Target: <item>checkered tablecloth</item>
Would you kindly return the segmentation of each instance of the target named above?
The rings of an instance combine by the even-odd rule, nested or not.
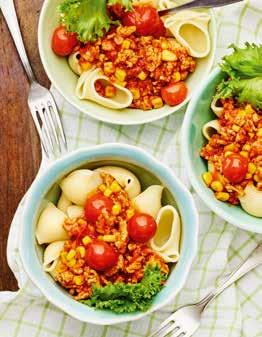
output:
[[[224,221],[213,213],[202,203],[197,195],[192,190],[200,215],[199,250],[188,280],[183,289],[171,305],[138,321],[112,326],[97,326],[80,322],[70,317],[48,302],[31,282],[23,270],[19,256],[17,245],[19,238],[19,228],[23,202],[19,207],[12,223],[8,244],[8,262],[18,281],[20,289],[17,293],[7,292],[0,293],[0,337],[9,337],[139,337],[148,336],[168,314],[172,310],[184,304],[197,301],[207,293],[219,281],[219,277],[226,274],[239,264],[255,247],[261,241],[262,236],[241,230]],[[168,164],[185,183],[190,187],[181,166],[181,150],[179,142],[179,133],[184,113],[181,111],[157,122],[139,126],[114,126],[93,120],[69,106],[53,88],[53,92],[61,111],[69,146],[71,150],[81,147],[109,142],[122,142],[140,146]],[[195,337],[262,337],[262,268],[260,267],[250,273],[244,278],[228,289],[207,308],[203,316],[200,329],[196,332]],[[231,43],[241,44],[246,41],[261,43],[262,39],[262,0],[251,0],[216,10],[218,33],[218,41],[217,60],[227,52],[227,46]]]

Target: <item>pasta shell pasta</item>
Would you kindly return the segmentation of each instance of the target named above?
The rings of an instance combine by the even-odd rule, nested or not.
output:
[[[121,186],[124,187],[130,198],[133,198],[140,194],[141,190],[141,186],[139,181],[138,179],[133,173],[126,169],[120,167],[110,166],[105,166],[100,168],[96,169],[97,171],[102,172],[109,174],[116,179]]]
[[[74,205],[67,207],[67,215],[68,215],[70,219],[76,218],[84,216],[84,208],[80,206]]]
[[[219,99],[215,98],[214,97],[211,103],[211,109],[217,117],[220,117],[223,111],[223,107],[219,106],[218,103]]]
[[[83,169],[74,171],[61,181],[60,186],[66,198],[75,204],[80,206],[84,206],[87,198],[89,194],[97,188],[102,182],[99,172],[95,172],[87,169]]]
[[[69,200],[67,198],[64,193],[61,193],[61,195],[57,204],[57,208],[64,212],[65,214],[67,211],[68,207],[72,205],[72,202]]]
[[[36,233],[36,237],[39,244],[50,243],[56,241],[64,240],[68,239],[68,235],[63,226],[64,222],[67,218],[66,214],[60,210],[52,203],[48,203],[47,207],[43,211],[40,216],[37,224]]]
[[[117,84],[113,84],[116,89],[116,93],[115,97],[111,98],[104,97],[98,94],[95,88],[95,81],[100,80],[107,84],[113,85],[109,81],[109,80],[106,76],[102,75],[99,69],[93,69],[82,73],[78,81],[76,89],[76,94],[79,99],[87,99],[95,102],[109,108],[116,109],[120,109],[127,108],[132,103],[133,97],[131,92],[127,89]]]
[[[174,35],[178,42],[182,44],[188,51],[190,55],[197,58],[201,58],[206,57],[209,53],[211,48],[210,35],[209,37],[208,25],[210,20],[210,16],[208,13],[195,11],[186,10],[169,16],[164,19],[165,27]]]
[[[79,66],[79,61],[77,57],[78,54],[79,56],[79,52],[74,52],[76,53],[72,53],[68,58],[68,63],[70,67],[74,73],[80,76],[83,71],[82,70],[80,64]]]
[[[240,197],[239,198],[242,208],[248,213],[256,217],[262,217],[262,191],[260,191],[252,184],[248,184],[250,185],[247,185],[244,191],[245,192],[244,196]]]
[[[174,255],[179,256],[179,245],[181,233],[181,225],[179,216],[177,211],[172,205],[168,205],[161,208],[157,215],[156,221],[157,225],[157,231],[154,237],[150,240],[150,245],[153,250],[159,252],[163,252],[169,255]]]
[[[60,253],[63,249],[65,241],[57,241],[48,245],[45,250],[43,260],[43,267],[46,272],[52,272],[55,270],[58,260],[60,256]]]
[[[157,185],[152,185],[132,200],[134,206],[136,210],[142,213],[146,213],[150,215],[155,218],[156,218],[157,215],[161,207],[161,201],[163,189],[163,186]]]
[[[209,141],[213,134],[218,133],[220,130],[220,124],[218,120],[216,120],[218,119],[207,122],[204,126],[203,125],[202,132],[204,136]]]

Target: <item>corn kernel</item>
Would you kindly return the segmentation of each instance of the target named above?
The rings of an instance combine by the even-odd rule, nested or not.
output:
[[[82,259],[83,257],[84,259],[86,251],[84,246],[78,246],[76,250],[80,255]]]
[[[257,132],[257,136],[260,137],[262,137],[262,128],[259,128]]]
[[[219,192],[215,194],[216,198],[219,200],[224,202],[228,200],[230,196],[229,193],[225,192]]]
[[[226,157],[227,157],[233,154],[233,152],[231,151],[226,151],[224,155]]]
[[[114,206],[113,204],[112,211],[113,216],[114,215],[118,215],[121,211],[121,205],[119,204],[115,204]]]
[[[179,82],[181,80],[181,76],[179,72],[175,72],[173,76],[173,80],[176,82]]]
[[[107,198],[108,197],[114,192],[109,188],[106,188],[105,192],[104,190],[104,194]]]
[[[124,82],[126,77],[126,71],[122,69],[118,69],[120,68],[116,69],[115,74],[116,79],[121,82]]]
[[[99,187],[99,189],[102,193],[103,192],[106,190],[106,185],[105,184],[101,184]]]
[[[240,126],[236,125],[235,123],[232,127],[233,131],[238,132],[240,130]]]
[[[162,41],[161,46],[162,49],[168,49],[169,45],[167,41]]]
[[[61,251],[61,259],[63,263],[67,263],[67,258],[66,260],[67,254],[64,250],[62,253]]]
[[[134,99],[136,100],[140,98],[140,90],[138,88],[137,88],[130,89],[131,92],[133,96],[133,100]]]
[[[247,104],[245,107],[245,111],[250,114],[254,113],[254,110],[250,104]]]
[[[133,209],[129,209],[126,211],[126,215],[128,220],[132,218],[133,217],[135,213]]]
[[[127,83],[126,81],[119,81],[117,78],[115,81],[115,84],[118,84],[119,86],[126,87]]]
[[[92,243],[92,239],[87,235],[82,239],[82,243],[85,245],[88,245],[91,241]]]
[[[75,256],[76,255],[76,251],[73,249],[71,249],[68,253],[66,258],[67,258],[68,261],[72,260]]]
[[[202,178],[206,185],[209,186],[211,184],[212,180],[212,174],[210,172],[206,172],[202,174]]]
[[[251,147],[250,144],[245,144],[242,149],[242,150],[246,151],[250,151]]]
[[[122,44],[122,48],[125,49],[129,49],[131,44],[132,43],[128,40],[124,40]]]
[[[248,171],[250,174],[254,174],[255,173],[257,168],[255,164],[253,163],[249,163],[248,166]]]
[[[115,96],[116,94],[116,88],[114,86],[110,85],[108,85],[107,87],[106,85],[105,92],[105,97],[111,98]]]
[[[236,146],[232,143],[230,144],[229,144],[224,147],[224,151],[234,151],[235,147]]]
[[[74,259],[71,259],[71,260],[67,262],[67,265],[70,267],[74,267],[76,263],[76,259],[72,258]]]
[[[251,173],[247,173],[245,177],[245,179],[251,179],[252,178],[252,174]]]
[[[82,219],[79,219],[78,222],[79,225],[83,225],[83,226],[87,225],[87,224],[86,220]]]
[[[147,74],[143,71],[142,71],[138,74],[138,78],[143,81],[144,80],[147,78]]]
[[[81,285],[83,283],[84,279],[81,275],[76,275],[78,276],[74,276],[74,283],[77,285]]]
[[[103,235],[98,237],[98,239],[106,242],[115,242],[116,240],[116,236],[112,234],[108,234],[110,235]]]
[[[111,185],[110,187],[113,192],[120,192],[121,191],[121,187],[116,180],[114,180]]]
[[[82,63],[81,64],[81,68],[83,71],[87,71],[91,69],[92,68],[92,64],[89,62],[84,62]]]
[[[177,57],[175,53],[168,50],[163,50],[162,53],[162,60],[165,61],[170,61],[170,62],[178,60],[177,59]]]
[[[104,65],[104,70],[105,74],[110,74],[114,73],[115,69],[113,62],[105,62]]]
[[[221,182],[216,180],[217,181],[213,181],[211,184],[212,191],[213,190],[217,192],[222,192],[223,190],[223,186]]]
[[[156,110],[157,109],[163,107],[163,101],[161,97],[157,97],[153,99],[152,100],[151,102],[153,106]]]
[[[248,158],[249,154],[247,151],[242,151],[241,150],[240,155],[246,158]]]
[[[253,177],[253,179],[257,182],[261,181],[260,180],[258,175],[256,173]]]

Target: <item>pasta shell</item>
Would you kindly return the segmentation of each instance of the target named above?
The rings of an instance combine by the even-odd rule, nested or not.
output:
[[[70,219],[76,218],[84,216],[84,208],[80,206],[72,205],[67,208],[67,215],[68,215]]]
[[[109,108],[114,109],[121,109],[129,107],[132,102],[133,98],[132,94],[129,90],[124,87],[117,84],[116,83],[112,84],[106,76],[102,75],[100,69],[93,69],[82,73],[78,81],[76,89],[76,94],[79,99],[87,99],[95,102]],[[116,88],[116,93],[115,97],[111,98],[104,97],[98,94],[95,88],[95,83],[97,80],[101,80],[105,83],[112,85]]]
[[[179,245],[181,233],[181,225],[179,216],[177,211],[172,205],[168,205],[161,208],[157,215],[156,221],[157,225],[157,231],[154,237],[151,239],[150,244],[151,248],[155,251],[165,253],[169,255],[174,255],[179,256]]]
[[[59,257],[60,257],[60,253],[63,249],[65,241],[57,241],[48,245],[45,250],[44,254],[43,263],[43,267],[46,272],[52,272],[55,270]]]
[[[182,44],[188,51],[190,55],[197,58],[201,58],[205,57],[209,54],[211,47],[210,37],[209,34],[208,27],[210,19],[210,14],[203,12],[193,11],[187,10],[169,16],[164,19],[165,27],[174,35],[178,42]]]
[[[146,213],[150,215],[155,218],[156,218],[157,215],[161,207],[161,200],[162,196],[163,186],[157,185],[153,185],[149,187],[144,191],[133,199],[132,198],[133,204],[136,210],[142,213]]]
[[[95,190],[98,186],[102,184],[102,179],[99,172],[95,172],[87,169],[83,169],[74,171],[61,181],[60,186],[66,198],[75,204],[80,206],[84,206],[87,198],[89,194]]]
[[[57,208],[64,212],[65,213],[66,213],[69,206],[73,204],[72,203],[70,200],[68,200],[64,193],[61,193],[60,199],[59,200],[57,204]]]
[[[178,262],[178,261],[180,257],[180,255],[178,251],[173,253],[168,251],[163,251],[165,252],[157,252],[158,255],[161,256],[166,263],[174,263]]]
[[[52,203],[48,203],[47,207],[43,211],[40,216],[37,224],[36,233],[36,237],[39,244],[50,243],[55,241],[59,241],[68,239],[68,235],[63,226],[64,222],[67,218],[66,214],[60,210]]]
[[[77,57],[77,55],[80,53],[78,52],[74,52],[76,53],[72,53],[68,58],[68,63],[70,67],[74,73],[80,76],[83,71],[82,70],[81,66],[79,65],[79,61]]]
[[[219,99],[215,98],[213,98],[211,105],[211,109],[214,113],[216,116],[220,117],[223,111],[223,107],[219,106],[218,103]]]
[[[220,130],[220,124],[218,120],[216,120],[218,119],[207,122],[204,126],[203,125],[202,132],[204,136],[209,141],[213,134],[218,133]]]
[[[245,192],[244,196],[240,197],[239,198],[242,208],[248,213],[256,217],[262,217],[262,191],[260,191],[252,184],[248,184],[250,185],[247,185],[244,191]]]
[[[139,181],[138,179],[133,173],[126,169],[120,167],[112,166],[106,166],[96,169],[96,171],[103,172],[109,174],[118,181],[119,184],[125,189],[128,194],[130,198],[133,198],[140,194],[141,190],[141,186]]]

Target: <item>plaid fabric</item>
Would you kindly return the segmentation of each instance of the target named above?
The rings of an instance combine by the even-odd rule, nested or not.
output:
[[[17,293],[6,292],[0,293],[0,337],[86,337],[111,337],[115,336],[124,337],[140,337],[149,335],[170,312],[182,305],[199,300],[219,282],[219,277],[226,274],[240,263],[255,247],[261,241],[262,236],[240,230],[225,222],[209,210],[192,190],[200,215],[199,251],[187,283],[171,305],[136,322],[102,327],[80,322],[68,316],[48,302],[26,276],[22,267],[17,248],[19,221],[23,205],[22,201],[15,216],[11,227],[8,245],[8,262],[18,280],[20,289]],[[66,103],[53,87],[53,92],[61,111],[69,144],[71,150],[79,147],[109,142],[122,142],[137,145],[142,147],[172,167],[177,174],[188,185],[180,159],[181,151],[179,143],[179,132],[183,117],[184,111],[179,112],[162,120],[142,126],[114,126],[95,121],[80,113]],[[262,337],[262,268],[260,267],[250,273],[228,289],[209,306],[204,313],[200,328],[194,336],[199,337]],[[240,44],[246,41],[261,42],[262,34],[262,0],[251,0],[243,3],[230,6],[216,11],[219,38],[217,55],[218,59],[227,52],[226,47],[233,42]]]

